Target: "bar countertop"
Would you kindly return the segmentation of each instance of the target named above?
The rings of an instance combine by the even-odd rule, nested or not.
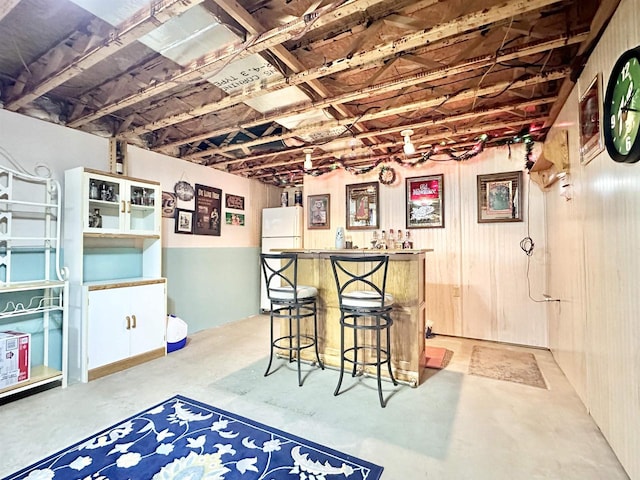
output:
[[[308,254],[345,254],[376,255],[387,254],[391,255],[400,254],[417,254],[433,252],[433,249],[356,249],[305,249],[287,248],[285,249],[272,249],[273,252],[284,252]]]

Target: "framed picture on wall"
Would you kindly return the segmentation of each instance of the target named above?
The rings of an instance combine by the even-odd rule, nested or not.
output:
[[[359,229],[375,229],[379,228],[379,205],[378,201],[379,195],[379,186],[378,182],[346,185],[346,228],[354,230]]]
[[[602,121],[602,112],[600,106],[602,95],[601,88],[601,74],[597,74],[583,93],[580,98],[579,105],[579,130],[580,146],[581,164],[586,165],[597,155],[604,149],[603,134],[601,127]]]
[[[231,209],[245,210],[244,209],[245,200],[242,196],[230,194],[225,194],[225,207]]]
[[[233,212],[225,212],[225,222],[227,225],[240,226],[244,226],[245,224],[245,216],[246,215]]]
[[[521,190],[522,186],[522,171],[515,171],[509,172],[477,176],[477,195],[478,223],[513,222],[522,222]]]
[[[322,194],[320,195],[310,195],[307,197],[308,219],[308,229],[330,229],[330,194]]]
[[[171,192],[163,191],[162,194],[162,218],[175,218],[175,211],[177,199],[176,194]]]
[[[186,210],[180,209],[175,209],[175,233],[188,234],[193,234],[193,211]]]
[[[405,187],[406,199],[406,228],[444,228],[444,178],[443,174],[427,176],[407,178]]]
[[[195,213],[196,217],[193,232],[194,234],[220,236],[221,234],[221,205],[222,193],[221,189],[216,188],[203,185],[195,184]]]

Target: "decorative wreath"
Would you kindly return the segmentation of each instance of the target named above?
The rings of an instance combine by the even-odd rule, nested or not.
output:
[[[385,185],[389,185],[395,182],[396,178],[396,174],[395,170],[391,167],[386,166],[382,166],[379,175],[379,182]]]

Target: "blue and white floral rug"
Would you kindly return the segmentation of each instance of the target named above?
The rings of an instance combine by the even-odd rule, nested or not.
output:
[[[220,480],[224,479],[301,480],[378,480],[384,468],[362,460],[211,406],[178,395],[151,408],[3,479],[54,480],[62,479],[95,480],[179,480]]]

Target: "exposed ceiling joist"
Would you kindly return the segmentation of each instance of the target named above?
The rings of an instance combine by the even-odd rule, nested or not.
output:
[[[0,5],[0,21],[10,13],[13,9],[21,0],[4,0]]]
[[[143,35],[155,29],[160,24],[205,0],[166,0],[158,5],[154,4],[138,12],[106,35],[104,31],[105,25],[95,21],[87,27],[87,33],[77,32],[46,53],[23,71],[5,107],[10,110],[17,110],[37,98],[127,46]]]
[[[513,0],[506,4],[474,12],[442,25],[437,26],[425,32],[421,32],[405,36],[399,40],[374,47],[371,50],[360,52],[348,58],[342,58],[331,62],[327,65],[310,69],[270,83],[263,87],[234,95],[230,95],[219,102],[199,107],[186,112],[165,118],[160,121],[148,123],[133,130],[133,134],[138,135],[155,130],[229,107],[271,91],[307,82],[311,80],[390,57],[399,53],[419,47],[426,43],[434,42],[466,31],[473,30],[516,14],[539,9],[557,2],[559,0]]]
[[[401,129],[414,129],[412,139],[424,161],[437,148],[442,159],[465,159],[481,137],[484,147],[508,144],[521,138],[543,140],[619,0],[419,0],[153,0],[110,0],[109,7],[93,0],[56,0],[55,6],[46,9],[41,0],[5,0],[0,8],[0,41],[13,48],[0,50],[0,106],[103,136],[112,136],[192,162],[281,186],[304,179],[304,149],[313,147],[314,174],[328,172],[336,162],[369,170],[382,162],[403,159]]]

